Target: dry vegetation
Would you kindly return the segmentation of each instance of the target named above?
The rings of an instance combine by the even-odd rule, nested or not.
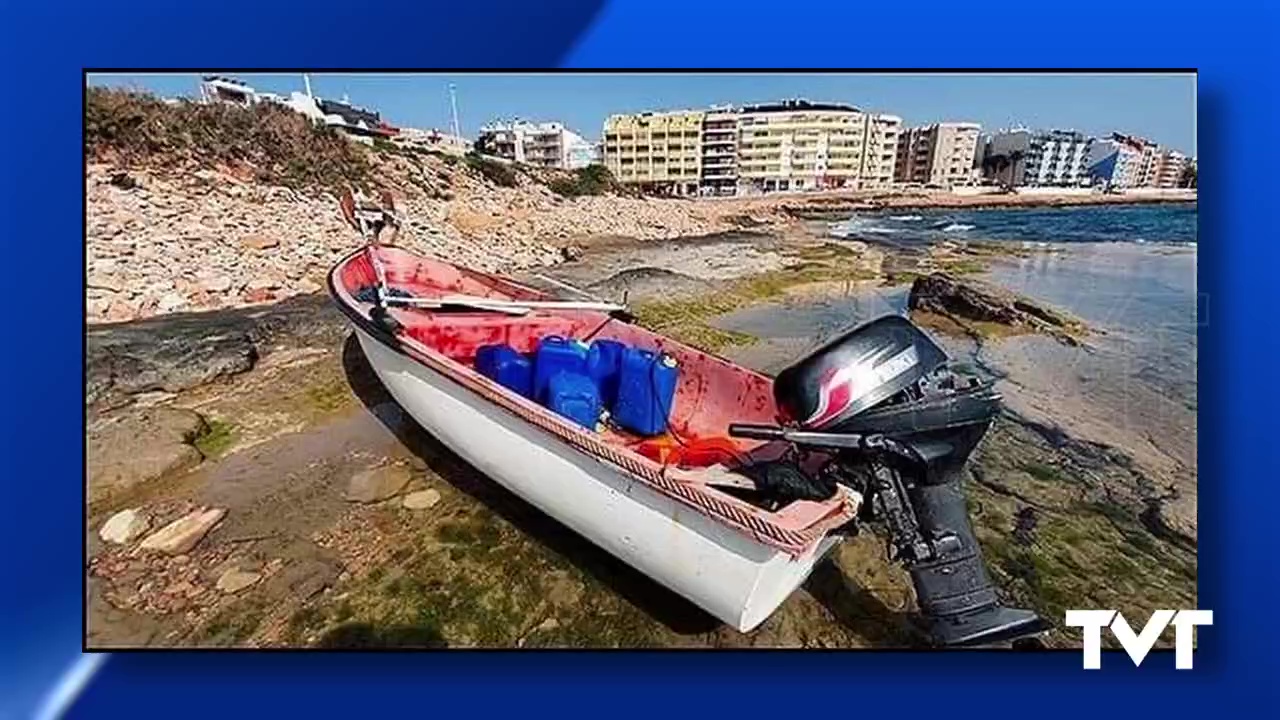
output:
[[[225,167],[264,182],[299,188],[330,185],[365,179],[370,167],[363,149],[346,140],[331,129],[311,124],[305,117],[286,108],[264,103],[247,109],[221,104],[200,104],[183,101],[171,105],[149,95],[114,89],[88,88],[85,98],[85,152],[91,160],[108,160],[129,166],[161,157],[178,164]]]

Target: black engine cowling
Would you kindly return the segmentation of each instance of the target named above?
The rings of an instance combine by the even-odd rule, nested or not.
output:
[[[812,487],[835,489],[830,477],[861,492],[870,511],[887,526],[896,558],[904,562],[912,578],[918,604],[935,641],[944,645],[985,644],[1041,632],[1046,625],[1032,612],[1001,607],[971,527],[961,484],[963,465],[1000,410],[1000,396],[990,383],[952,370],[945,351],[906,318],[888,315],[854,328],[778,374],[774,384],[775,401],[787,425],[779,427],[735,425],[729,430],[732,435],[787,440],[803,451],[806,447],[833,452],[835,459],[823,473],[826,484]]]

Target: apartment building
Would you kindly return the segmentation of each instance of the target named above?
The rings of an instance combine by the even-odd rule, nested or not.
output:
[[[1152,172],[1153,186],[1159,188],[1175,188],[1181,186],[1183,174],[1187,167],[1189,161],[1185,155],[1177,151],[1169,149],[1163,149],[1156,159],[1154,172]]]
[[[701,195],[736,195],[738,178],[738,134],[739,112],[732,108],[713,108],[703,116],[701,142],[701,165],[698,191]]]
[[[1140,187],[1144,172],[1144,158],[1148,157],[1147,142],[1117,133],[1105,138],[1098,139],[1092,144],[1087,161],[1087,171],[1093,183],[1116,188]]]
[[[902,120],[896,116],[868,113],[847,105],[791,100],[772,104],[609,116],[604,125],[603,159],[606,166],[620,182],[639,185],[649,191],[680,195],[726,195],[836,188],[882,187],[892,184]]]
[[[897,182],[930,185],[947,188],[972,183],[979,144],[980,127],[977,123],[945,122],[904,130],[898,145],[894,177]]]
[[[779,191],[797,191],[836,188],[859,188],[887,186],[892,182],[901,127],[901,118],[864,112],[852,106],[793,100],[778,103],[743,107],[739,114],[738,165],[738,193],[743,194]]]
[[[507,122],[497,121],[482,127],[476,140],[485,153],[517,162],[546,168],[573,169],[584,167],[594,161],[594,147],[586,140],[557,122],[534,123],[521,120]]]
[[[697,195],[702,179],[704,120],[709,113],[702,111],[683,110],[679,111],[613,115],[607,118],[604,125],[603,160],[606,167],[620,182],[637,185],[649,192],[679,195]],[[721,135],[728,135],[719,129],[724,118],[718,118],[717,132],[708,133],[717,148],[731,148],[737,146],[722,142]],[[731,175],[715,176],[717,186],[723,186]]]
[[[1114,133],[1106,138],[1095,141],[1089,156],[1088,171],[1094,182],[1120,188],[1142,187],[1173,188],[1180,186],[1188,161],[1185,155],[1177,151],[1161,147],[1152,141],[1137,136]]]
[[[998,132],[993,135],[986,154],[988,176],[1013,186],[1055,186],[1066,187],[1086,185],[1090,182],[1089,161],[1092,139],[1079,132],[1071,130],[1034,131],[1022,128]]]

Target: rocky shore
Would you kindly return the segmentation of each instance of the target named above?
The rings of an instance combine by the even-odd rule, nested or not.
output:
[[[124,321],[164,314],[258,304],[321,290],[328,267],[360,244],[358,236],[341,220],[336,199],[331,193],[307,193],[245,181],[229,171],[200,170],[185,174],[153,169],[122,170],[108,165],[91,164],[86,177],[87,320],[92,323]],[[731,207],[677,201],[610,197],[561,198],[536,181],[525,177],[514,189],[494,186],[468,169],[436,157],[410,158],[392,154],[378,159],[381,174],[394,188],[408,222],[396,242],[419,252],[440,255],[474,268],[507,270],[550,265],[563,260],[562,247],[592,236],[620,235],[642,239],[660,239],[719,232],[739,227],[742,221]]]
[[[90,162],[86,177],[87,322],[118,322],[167,314],[260,304],[320,291],[328,268],[361,241],[341,220],[334,193],[263,184],[232,168],[192,168],[155,162],[126,166],[116,163]],[[964,196],[935,193],[865,193],[694,200],[606,196],[560,197],[534,174],[517,173],[515,187],[502,187],[454,157],[371,150],[375,177],[395,194],[408,222],[395,241],[415,251],[439,255],[475,268],[507,271],[556,265],[583,246],[614,237],[648,241],[748,230],[787,233],[805,218],[853,212],[859,209],[1073,204],[1142,201],[1143,197],[1020,195]]]

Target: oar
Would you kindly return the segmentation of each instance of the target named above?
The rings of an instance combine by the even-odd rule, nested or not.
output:
[[[525,314],[535,309],[588,310],[607,312],[624,310],[625,306],[607,303],[570,301],[513,301],[467,296],[446,296],[438,298],[388,298],[387,303],[430,308],[436,308],[448,306],[465,307],[514,314]]]
[[[441,302],[473,305],[483,305],[489,307],[516,307],[536,309],[592,310],[606,312],[625,310],[627,306],[610,303],[589,301],[566,301],[562,300],[544,301],[512,301],[472,296],[458,295],[452,295],[441,298]]]

